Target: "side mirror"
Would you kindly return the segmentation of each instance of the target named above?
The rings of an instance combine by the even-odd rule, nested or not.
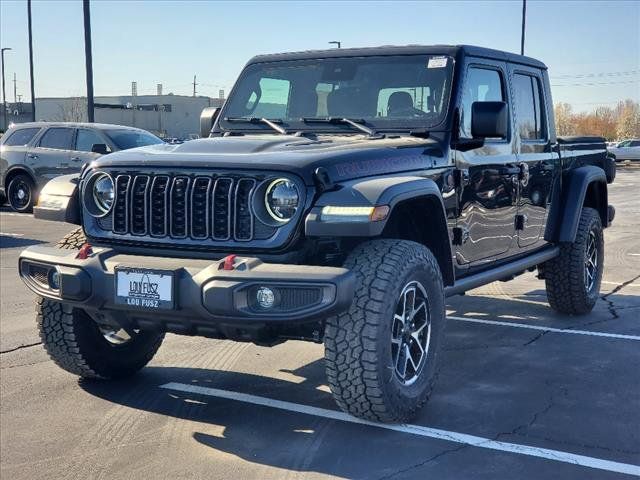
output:
[[[207,138],[209,137],[214,124],[219,114],[221,109],[218,107],[208,107],[204,108],[200,116],[200,138]]]
[[[508,110],[506,102],[490,101],[484,101],[482,102],[473,102],[471,111],[471,132],[474,139],[495,138],[505,139],[508,134]]]
[[[93,144],[91,150],[92,153],[97,153],[103,155],[108,154],[109,150],[106,144]]]

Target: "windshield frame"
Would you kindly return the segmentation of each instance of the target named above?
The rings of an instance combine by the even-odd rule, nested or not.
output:
[[[380,133],[408,133],[417,129],[425,129],[431,131],[441,131],[450,119],[451,103],[455,97],[457,66],[457,56],[443,50],[443,53],[431,52],[420,52],[371,55],[359,55],[339,57],[326,57],[322,56],[299,59],[268,60],[251,62],[244,67],[228,96],[217,119],[214,132],[221,134],[227,133],[250,134],[274,134],[273,130],[260,123],[246,123],[241,126],[237,123],[227,121],[226,117],[236,117],[238,112],[230,112],[232,102],[248,76],[254,74],[256,67],[265,69],[282,65],[301,65],[342,60],[375,59],[383,63],[385,59],[402,59],[408,57],[416,57],[427,61],[431,58],[447,58],[447,75],[444,93],[446,97],[441,100],[442,104],[437,123],[429,124],[419,117],[413,118],[399,118],[393,125],[387,121],[380,124],[374,120],[380,117],[350,118],[357,121],[365,120],[364,125]],[[344,123],[333,122],[317,123],[305,123],[302,118],[294,122],[289,118],[277,118],[267,117],[268,120],[275,121],[288,131],[297,132],[323,133],[357,135],[363,135]],[[401,89],[406,87],[396,87]]]

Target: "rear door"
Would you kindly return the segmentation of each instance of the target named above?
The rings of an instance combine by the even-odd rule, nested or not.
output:
[[[50,127],[42,134],[34,147],[30,148],[27,154],[26,162],[36,174],[37,176],[46,180],[63,174],[69,169],[70,157],[74,136],[74,128],[66,127]]]
[[[456,151],[456,166],[460,174],[459,199],[460,211],[455,225],[461,237],[456,248],[456,257],[459,267],[480,265],[508,255],[515,241],[515,218],[517,211],[517,182],[513,180],[517,173],[517,161],[512,131],[514,126],[510,125],[510,133],[506,139],[486,139],[483,147],[466,151]],[[477,101],[504,101],[510,104],[506,63],[484,59],[476,64],[472,58],[467,63],[461,102],[460,138],[471,138],[471,105]]]
[[[514,101],[515,136],[518,162],[520,173],[518,180],[519,186],[518,214],[516,220],[518,246],[522,248],[536,245],[542,239],[547,216],[554,173],[559,159],[553,151],[549,133],[545,94],[543,78],[539,69],[516,65],[510,65],[511,77],[512,97]]]

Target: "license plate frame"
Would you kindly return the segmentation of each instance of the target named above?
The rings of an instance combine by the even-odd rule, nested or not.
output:
[[[174,310],[176,295],[176,270],[155,269],[142,267],[116,266],[114,270],[114,302],[118,305],[124,305],[131,308],[146,310]]]

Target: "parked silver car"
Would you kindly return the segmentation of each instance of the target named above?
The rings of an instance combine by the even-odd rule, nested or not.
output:
[[[608,151],[614,155],[617,162],[628,160],[640,160],[640,139],[628,139],[620,142],[613,147],[608,147]]]
[[[153,144],[162,143],[161,139],[146,131],[137,128],[106,124],[86,123],[42,122],[32,122],[12,125],[0,140],[0,204],[7,200],[13,209],[20,212],[30,212],[37,200],[38,193],[47,181],[57,176],[79,172],[83,164],[88,163],[104,154]]]

